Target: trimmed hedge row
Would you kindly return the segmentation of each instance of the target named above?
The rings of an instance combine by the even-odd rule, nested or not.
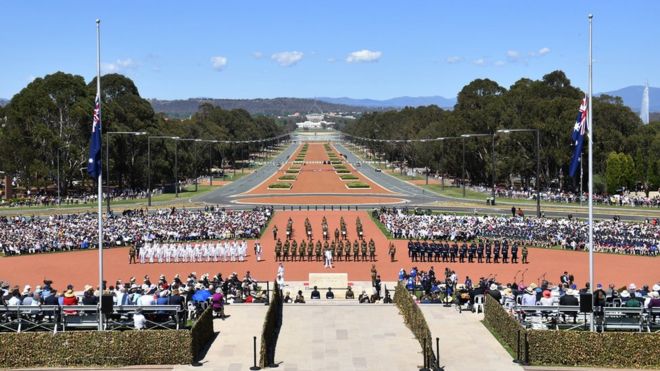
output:
[[[292,186],[292,184],[287,182],[275,182],[277,183],[272,183],[268,185],[268,188],[271,189],[290,189]]]
[[[353,189],[366,189],[370,188],[369,184],[362,182],[357,181],[353,181],[348,183],[347,182],[347,187]]]
[[[259,365],[263,368],[269,367],[271,365],[275,364],[275,354],[277,342],[282,324],[283,312],[283,301],[282,294],[277,282],[274,282],[273,294],[264,321],[261,339],[260,354]]]
[[[79,331],[51,333],[47,332],[0,333],[0,368],[53,367],[122,366],[135,365],[178,364],[189,364],[193,361],[192,350],[197,349],[192,340],[192,331],[184,330],[144,330],[140,331]]]
[[[194,360],[196,360],[204,346],[214,337],[213,316],[213,309],[209,306],[199,317],[190,330],[191,336],[191,354]]]
[[[343,180],[355,180],[359,179],[359,177],[353,174],[343,174],[339,177]]]
[[[292,180],[296,180],[297,178],[297,176],[295,175],[283,175],[278,178],[278,180],[285,180],[283,181]]]
[[[607,332],[599,333],[584,331],[548,330],[526,330],[495,300],[487,294],[486,299],[484,320],[496,335],[515,352],[518,348],[517,339],[518,331],[521,332],[520,354],[524,359],[526,348],[529,363],[533,365],[555,365],[579,367],[655,368],[660,367],[660,359],[657,355],[657,346],[660,342],[660,333],[616,332]],[[526,333],[528,343],[524,342]]]
[[[423,314],[417,303],[413,300],[403,284],[403,281],[399,281],[396,287],[393,300],[403,317],[405,323],[413,333],[423,350],[424,348],[424,339],[426,339],[427,357],[427,364],[431,365],[435,365],[435,354],[433,348],[433,343],[430,330]]]

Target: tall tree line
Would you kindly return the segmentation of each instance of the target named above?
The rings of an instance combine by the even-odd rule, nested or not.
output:
[[[63,195],[72,189],[82,190],[93,185],[86,173],[88,149],[96,87],[96,78],[86,84],[83,77],[62,72],[58,72],[34,80],[12,98],[5,107],[0,107],[0,171],[17,179],[20,186],[26,189],[30,188],[53,189],[56,180],[58,163]],[[138,89],[130,79],[117,73],[101,76],[102,95],[103,153],[105,178],[105,148],[109,143],[110,184],[122,188],[145,189],[147,182],[147,136],[160,135],[223,141],[244,141],[276,137],[291,130],[290,126],[277,122],[272,118],[260,116],[253,117],[245,110],[225,110],[209,105],[202,105],[197,113],[185,120],[174,120],[155,114],[149,102],[140,96]],[[221,144],[190,142],[178,142],[178,173],[181,178],[209,172],[209,155],[212,166],[219,167],[221,162],[233,164],[272,143]],[[174,141],[151,139],[152,186],[172,181],[174,164]],[[145,132],[149,134],[140,136],[110,135],[108,144],[105,135],[107,131]]]
[[[367,114],[342,128],[346,133],[359,137],[379,139],[414,139],[448,137],[459,137],[463,134],[478,133],[492,134],[501,129],[538,129],[540,134],[541,187],[577,191],[580,177],[569,178],[568,170],[573,150],[571,136],[579,105],[586,93],[573,86],[562,71],[553,71],[539,80],[520,79],[507,89],[488,79],[477,79],[466,85],[459,93],[455,108],[450,111],[433,106]],[[633,159],[633,170],[627,172],[629,178],[618,182],[640,190],[657,190],[660,186],[660,122],[642,125],[638,116],[624,105],[620,98],[603,95],[593,98],[594,146],[594,179],[598,192],[606,191],[606,174],[608,156],[612,153],[627,154]],[[474,184],[490,184],[492,165],[492,137],[471,138],[429,142],[389,143],[366,141],[362,142],[375,152],[381,153],[389,161],[405,162],[410,167],[426,167],[453,177],[461,178],[463,145],[465,149],[466,178]],[[536,138],[533,132],[499,134],[495,135],[496,181],[498,185],[511,185],[514,179],[520,179],[525,186],[532,186],[536,171]],[[586,182],[586,144],[584,158]]]

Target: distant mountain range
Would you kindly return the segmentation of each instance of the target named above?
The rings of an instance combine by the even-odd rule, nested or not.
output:
[[[322,97],[317,98],[318,100],[330,103],[356,106],[385,108],[397,108],[436,105],[442,108],[453,108],[456,103],[456,98],[446,98],[441,96],[411,97],[404,96],[384,100],[364,99],[356,99],[345,97],[336,98]]]
[[[640,85],[636,85],[634,86],[630,86],[617,90],[609,92],[601,93],[613,96],[618,96],[622,98],[624,102],[624,104],[631,108],[633,111],[640,112],[644,86]],[[660,112],[660,88],[654,87],[649,87],[649,112]]]
[[[188,117],[197,111],[200,104],[205,103],[209,103],[227,110],[238,109],[243,109],[252,114],[283,116],[295,113],[305,113],[322,111],[325,112],[336,112],[357,113],[374,111],[374,108],[365,106],[330,103],[314,99],[294,98],[252,99],[223,99],[201,98],[192,98],[185,100],[165,100],[151,99],[149,100],[153,108],[157,112],[161,112],[171,117],[182,118]]]
[[[4,106],[5,105],[10,101],[6,99],[0,98],[0,107]]]

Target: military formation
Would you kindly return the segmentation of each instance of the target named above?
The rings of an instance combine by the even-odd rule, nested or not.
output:
[[[528,264],[528,250],[527,246],[517,241],[499,240],[485,240],[461,241],[460,246],[458,241],[432,241],[408,240],[408,254],[413,262],[417,262],[478,263],[494,263],[515,264],[519,263],[519,254],[521,257],[521,264]]]
[[[290,218],[287,223],[287,234],[283,242],[277,235],[277,225],[273,229],[273,237],[276,241],[275,248],[275,261],[328,261],[328,256],[331,260],[353,262],[367,261],[376,262],[376,246],[373,239],[366,240],[360,218],[356,219],[356,239],[352,241],[348,238],[346,223],[343,217],[340,218],[340,226],[331,234],[327,220],[324,215],[321,224],[322,233],[319,239],[315,239],[311,222],[306,218],[304,223],[305,235],[299,243],[293,236],[293,223]]]
[[[241,241],[228,241],[224,241],[197,243],[162,243],[158,242],[148,243],[139,243],[129,248],[129,264],[133,264],[138,263],[142,264],[165,263],[184,263],[207,262],[241,262],[245,261],[247,254],[248,244],[245,240]]]

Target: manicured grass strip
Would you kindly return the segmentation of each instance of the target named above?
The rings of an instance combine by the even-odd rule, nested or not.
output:
[[[286,181],[291,180],[296,180],[297,178],[297,176],[295,175],[287,175],[289,174],[278,177],[278,180],[282,180]]]
[[[350,174],[351,172],[350,170],[346,169],[337,169],[334,171],[338,174]]]
[[[286,172],[288,174],[297,174],[301,171],[298,169],[287,169]]]
[[[343,169],[347,169],[347,167],[345,165],[341,164],[336,164],[332,166],[337,170]]]
[[[270,184],[269,184],[268,188],[271,189],[291,189],[292,185],[291,183],[283,182],[278,182]]]
[[[339,177],[343,180],[355,180],[359,179],[359,177],[353,174],[343,174]]]
[[[369,184],[363,182],[355,181],[353,182],[351,182],[347,183],[348,188],[349,188],[356,189],[354,188],[363,189],[370,188]]]

